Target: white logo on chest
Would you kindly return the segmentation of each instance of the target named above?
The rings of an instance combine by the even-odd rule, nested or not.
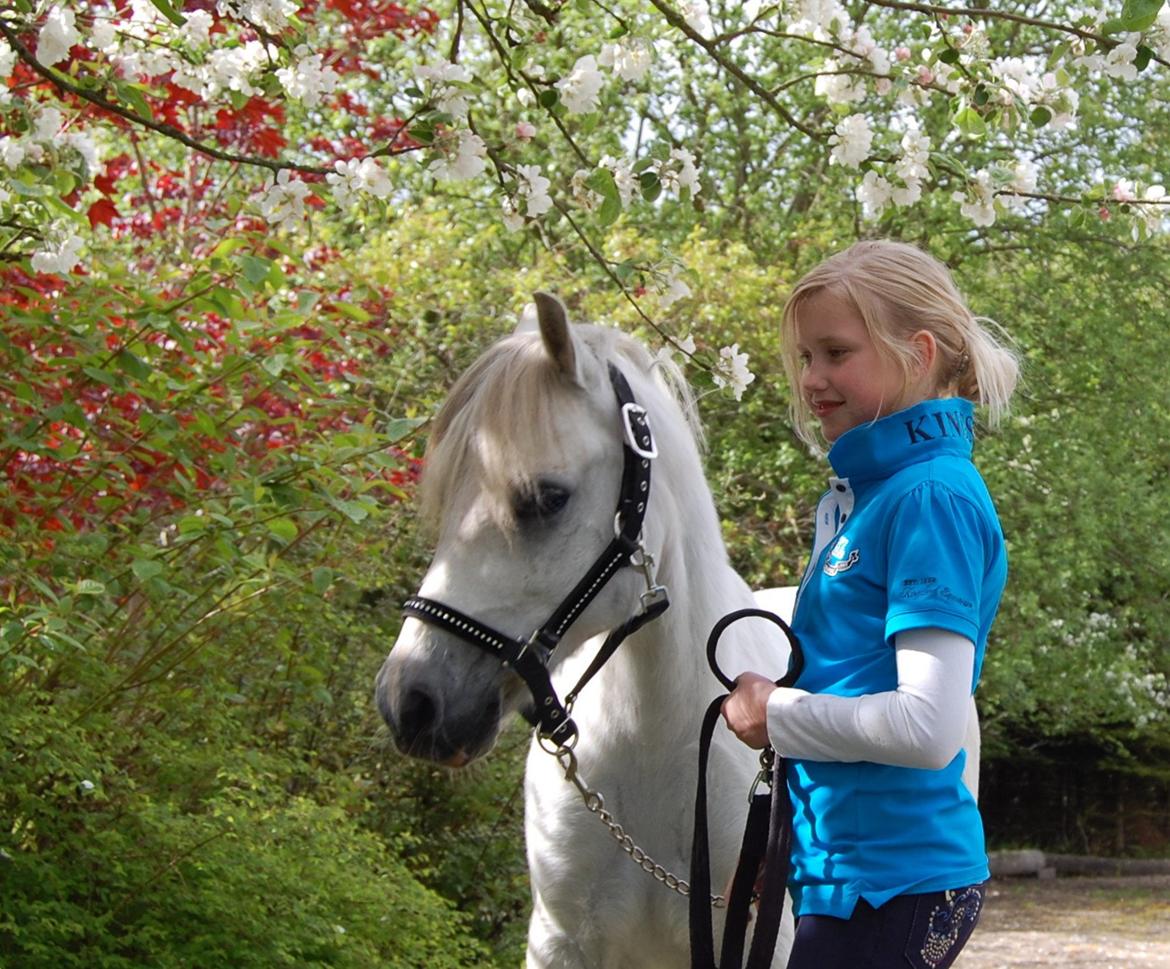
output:
[[[834,576],[853,567],[860,560],[860,553],[858,549],[848,550],[849,538],[842,535],[834,546],[825,563],[823,569],[824,573],[830,576]]]

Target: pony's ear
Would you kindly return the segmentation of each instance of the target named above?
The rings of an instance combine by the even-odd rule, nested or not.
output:
[[[577,355],[565,308],[560,300],[548,293],[536,292],[534,296],[538,326],[547,352],[559,369],[572,379],[578,379],[578,366]]]

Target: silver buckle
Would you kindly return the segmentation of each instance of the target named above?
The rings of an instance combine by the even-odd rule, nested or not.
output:
[[[634,402],[626,402],[621,409],[621,423],[626,444],[638,456],[647,459],[653,459],[659,456],[653,434],[647,421],[644,429],[650,440],[650,444],[648,448],[641,446],[635,435],[634,416],[646,417],[647,413],[644,407]]]

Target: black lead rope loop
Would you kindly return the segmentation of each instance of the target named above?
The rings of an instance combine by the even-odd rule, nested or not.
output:
[[[692,969],[741,969],[754,887],[763,864],[764,877],[758,900],[758,916],[745,969],[766,969],[770,966],[779,930],[788,875],[792,818],[786,791],[786,764],[782,757],[768,757],[769,747],[761,756],[761,763],[773,763],[768,791],[752,794],[740,854],[730,891],[719,963],[715,962],[712,920],[706,901],[710,893],[710,855],[707,812],[707,768],[713,735],[726,695],[713,700],[704,716],[699,743],[699,765],[691,862],[690,928]],[[724,615],[712,629],[707,642],[707,660],[714,674],[730,692],[736,685],[721,669],[717,660],[718,642],[728,626],[741,619],[752,617],[767,619],[780,627],[791,645],[788,672],[777,682],[777,686],[794,685],[804,667],[803,651],[789,625],[776,614],[757,608],[746,608]]]
[[[719,641],[726,628],[735,622],[745,618],[762,618],[770,621],[779,627],[788,640],[791,648],[788,670],[782,678],[776,681],[776,686],[793,686],[803,670],[804,658],[798,640],[788,623],[774,613],[764,609],[752,607],[734,611],[720,618],[713,627],[707,641],[706,650],[708,663],[713,673],[729,691],[735,690],[735,682],[722,671],[717,660],[717,650]]]

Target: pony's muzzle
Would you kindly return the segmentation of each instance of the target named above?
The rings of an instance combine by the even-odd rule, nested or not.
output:
[[[457,691],[455,683],[441,680],[437,672],[426,668],[418,669],[410,662],[401,660],[392,653],[387,659],[378,675],[375,692],[376,703],[398,749],[407,755],[460,768],[487,752],[494,743],[500,726],[501,704],[498,691]]]

